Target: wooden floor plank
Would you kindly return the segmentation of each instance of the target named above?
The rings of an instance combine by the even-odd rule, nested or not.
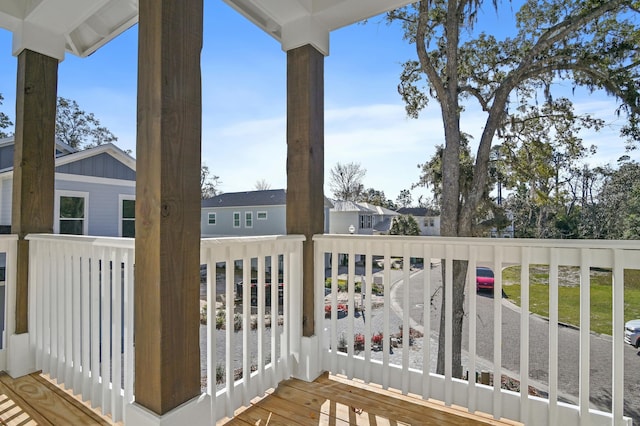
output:
[[[13,385],[14,379],[10,378],[6,373],[0,373],[0,390],[6,399],[3,398],[3,407],[5,408],[0,415],[0,421],[7,423],[13,417],[13,413],[16,409],[23,413],[36,424],[46,426],[54,425],[32,407],[30,403],[25,400],[24,396],[17,392]]]
[[[84,402],[70,391],[61,386],[56,385],[53,381],[41,374],[32,374],[31,377],[42,385],[47,387],[52,392],[53,392],[67,403],[74,407],[74,411],[77,411],[88,417],[87,424],[98,425],[110,425],[114,423],[103,417],[98,412],[98,411],[91,408],[89,403]]]
[[[5,424],[27,425],[31,424],[46,425],[107,425],[112,424],[87,408],[79,401],[36,373],[14,379],[3,372],[0,376],[0,392],[8,398],[0,398],[0,420]],[[13,401],[18,410],[9,407]]]
[[[364,384],[325,374],[311,383],[293,379],[284,381],[266,397],[253,402],[251,406],[237,415],[234,420],[218,422],[218,425],[292,425],[311,426],[328,425],[332,426],[355,425],[393,426],[416,425],[435,425],[468,426],[480,424],[507,425],[514,425],[519,423],[508,421],[502,422],[491,418],[466,412],[431,401],[427,401],[388,390],[377,389]]]
[[[377,393],[369,392],[334,381],[308,383],[301,381],[295,381],[290,385],[302,390],[309,390],[314,389],[315,393],[329,399],[334,399],[353,408],[358,411],[369,413],[379,419],[388,419],[408,424],[416,424],[417,417],[422,417],[425,422],[446,426],[465,425],[464,419],[436,410],[427,411],[423,410],[416,411],[409,409],[411,404]]]
[[[328,384],[337,382],[345,384],[351,387],[353,392],[363,395],[379,395],[391,397],[406,410],[416,413],[423,413],[425,408],[438,411],[447,414],[451,414],[456,417],[455,424],[465,424],[463,419],[469,419],[474,424],[481,423],[493,425],[502,425],[521,426],[522,423],[506,419],[497,420],[488,414],[484,413],[469,413],[464,407],[448,406],[439,401],[429,400],[425,400],[417,395],[403,395],[399,391],[387,390],[375,385],[370,385],[357,381],[348,379],[344,377],[325,374],[316,379],[316,382]]]

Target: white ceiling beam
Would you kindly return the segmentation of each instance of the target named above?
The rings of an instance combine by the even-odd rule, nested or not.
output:
[[[288,51],[305,45],[310,44],[325,56],[329,56],[329,31],[327,25],[323,22],[311,16],[305,16],[295,21],[285,24],[282,28],[281,46],[284,51]]]
[[[42,28],[25,21],[24,21],[13,31],[12,50],[12,54],[17,57],[23,50],[27,49],[56,59],[63,62],[65,55],[65,36],[61,33],[54,33],[46,28]]]

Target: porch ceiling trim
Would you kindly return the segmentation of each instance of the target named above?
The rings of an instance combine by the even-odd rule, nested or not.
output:
[[[1,0],[0,5],[0,27],[11,31],[14,35],[12,54],[17,55],[25,48],[62,60],[67,52],[80,57],[86,57],[138,22],[138,0]],[[329,32],[411,3],[406,0],[223,0],[230,6],[281,43],[285,51],[310,43],[327,56],[329,48]]]

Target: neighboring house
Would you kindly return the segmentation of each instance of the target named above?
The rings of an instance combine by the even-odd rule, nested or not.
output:
[[[226,193],[207,199],[202,200],[201,225],[201,233],[203,237],[234,236],[279,235],[286,234],[286,190],[281,189],[267,190]],[[325,233],[329,228],[329,210],[331,203],[325,197]]]
[[[341,234],[350,233],[350,227],[353,226],[353,234],[372,235],[379,235],[388,234],[392,224],[392,220],[398,213],[385,208],[367,203],[348,201],[342,201],[332,200],[333,206],[330,211],[330,220],[329,233],[334,234]]]
[[[440,236],[440,215],[437,210],[421,207],[418,208],[404,207],[396,211],[400,214],[413,216],[418,223],[422,236]]]
[[[78,151],[63,143],[56,142],[54,218],[54,233],[105,236],[116,236],[133,237],[135,230],[135,195],[136,163],[134,159],[113,144],[105,144],[94,148]],[[12,207],[14,138],[0,139],[0,226],[5,233],[10,232]]]

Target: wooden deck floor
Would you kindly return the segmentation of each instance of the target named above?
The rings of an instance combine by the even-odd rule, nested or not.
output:
[[[519,425],[520,423],[509,421],[498,421],[488,416],[470,414],[464,411],[398,393],[369,386],[334,376],[323,375],[312,383],[293,379],[283,382],[267,397],[253,401],[251,406],[237,412],[235,418],[219,421],[218,425],[240,426],[253,425],[285,426],[298,425],[389,425],[453,425],[462,426],[482,424],[499,425]]]
[[[56,386],[38,373],[34,373],[17,379],[13,379],[5,373],[0,373],[0,425],[50,425],[54,426],[69,425],[79,426],[86,425],[110,425],[113,424],[75,398]]]

